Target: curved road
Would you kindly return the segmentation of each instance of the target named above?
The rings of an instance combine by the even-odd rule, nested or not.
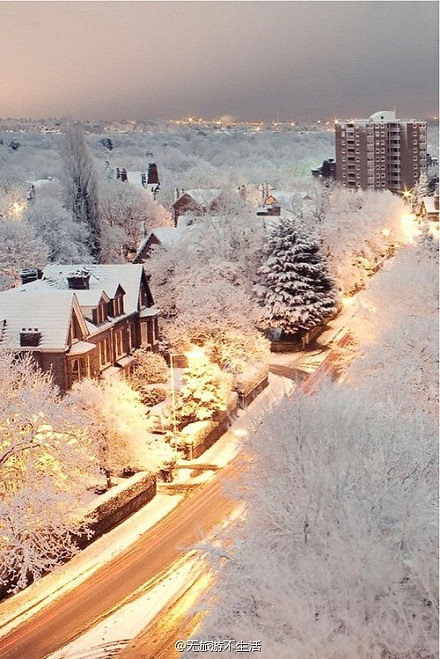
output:
[[[0,640],[0,657],[6,659],[40,659],[64,646],[107,614],[132,593],[157,575],[182,555],[208,531],[230,514],[237,504],[222,493],[224,479],[229,480],[241,470],[239,460],[233,460],[206,484],[199,487],[170,513],[147,532],[126,551],[98,570],[78,587],[54,600],[46,607]]]

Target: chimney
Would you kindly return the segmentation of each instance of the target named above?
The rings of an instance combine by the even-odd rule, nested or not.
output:
[[[158,173],[157,166],[155,163],[149,163],[148,170],[148,184],[158,185],[159,183]]]
[[[66,276],[68,284],[68,288],[74,290],[89,290],[90,273],[85,270],[79,270],[74,272],[70,273]]]
[[[36,269],[26,269],[21,271],[20,273],[21,283],[23,284],[27,284],[42,278],[43,274],[43,273],[40,269],[34,268]]]
[[[439,187],[437,184],[434,195],[434,206],[435,210],[439,210]]]
[[[20,346],[25,347],[38,347],[40,343],[41,337],[41,332],[39,332],[38,328],[22,328],[22,331],[20,333]]]
[[[120,173],[120,178],[122,182],[126,182],[128,179],[127,172],[125,168],[123,168]]]

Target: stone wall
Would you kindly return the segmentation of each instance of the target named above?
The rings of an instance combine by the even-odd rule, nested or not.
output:
[[[156,491],[156,476],[143,472],[139,472],[126,481],[119,484],[106,492],[84,509],[82,519],[93,519],[90,525],[93,535],[90,539],[83,537],[77,538],[78,545],[82,548],[89,544],[106,532],[110,530],[154,498]]]

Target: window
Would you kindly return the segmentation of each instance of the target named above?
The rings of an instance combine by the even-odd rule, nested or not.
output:
[[[127,350],[129,353],[134,346],[135,348],[134,328],[132,323],[130,323],[127,328]]]
[[[115,355],[117,359],[124,355],[125,354],[124,345],[124,332],[121,328],[121,330],[116,330],[114,334]]]
[[[123,297],[124,296],[120,295],[116,297],[115,297],[113,301],[113,312],[115,317],[118,316],[122,315],[124,313],[123,304]]]
[[[99,357],[100,367],[102,368],[106,366],[110,363],[110,357],[109,350],[108,339],[103,339],[99,344]]]
[[[90,376],[90,361],[88,356],[85,357],[74,359],[70,362],[70,367],[72,382],[78,382],[82,379]]]
[[[93,309],[92,315],[92,319],[94,324],[99,325],[105,322],[107,318],[107,313],[106,306],[105,304],[101,304],[95,309]]]
[[[142,346],[144,346],[148,345],[148,341],[147,326],[145,322],[144,322],[140,324],[141,330],[141,342]]]

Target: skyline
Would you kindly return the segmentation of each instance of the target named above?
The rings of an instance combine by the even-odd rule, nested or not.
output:
[[[3,91],[2,110],[3,117],[69,117],[80,120],[181,118],[186,116],[229,117],[239,121],[286,121],[334,117],[367,116],[378,110],[396,107],[400,117],[430,117],[438,115],[437,2],[163,2],[43,2],[1,3],[0,12],[5,33],[0,47],[0,67]]]

